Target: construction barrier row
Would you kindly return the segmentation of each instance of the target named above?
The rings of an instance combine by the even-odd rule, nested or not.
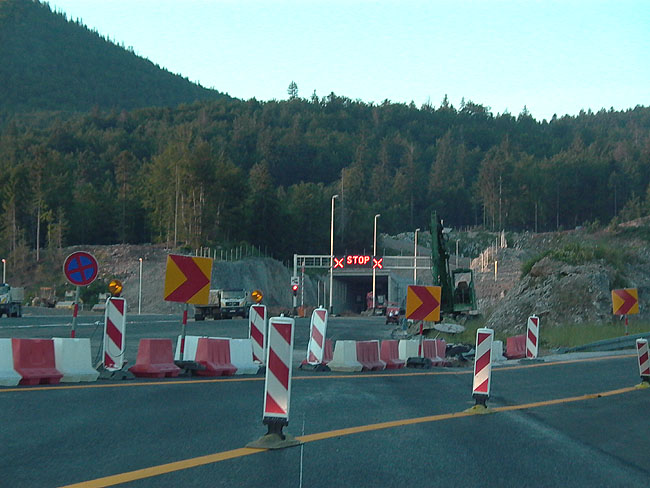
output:
[[[65,338],[45,339],[30,339],[2,338],[0,342],[0,385],[5,386],[51,384],[56,384],[60,382],[71,382],[96,381],[100,373],[92,368],[90,339]]]
[[[372,341],[346,341],[336,341],[332,360],[328,365],[332,371],[349,372],[372,371],[403,368],[410,357],[420,357],[420,340],[385,340],[380,342],[376,340]],[[446,342],[441,339],[423,339],[422,344],[422,357],[428,358],[433,366],[450,366],[451,364],[446,358]]]
[[[207,363],[220,364],[225,367],[218,370],[229,371],[234,368],[234,372],[227,375],[257,374],[260,368],[261,363],[254,360],[254,344],[252,339],[235,339],[218,337],[198,336],[185,336],[185,345],[183,357],[180,357],[180,346],[181,338],[179,335],[174,360],[194,361],[207,367]],[[202,339],[207,339],[218,340],[222,342],[213,342],[204,345],[199,355],[199,343]],[[215,358],[219,359],[217,363],[213,360]]]

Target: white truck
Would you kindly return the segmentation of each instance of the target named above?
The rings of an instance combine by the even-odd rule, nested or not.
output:
[[[223,318],[233,318],[237,316],[248,318],[249,308],[252,303],[251,293],[243,289],[216,289],[209,291],[209,303],[206,305],[194,305],[195,312],[194,317],[196,321],[204,320],[207,316],[217,320]]]
[[[3,314],[9,317],[22,317],[22,303],[24,299],[24,288],[20,287],[12,287],[6,283],[0,285],[0,318]]]

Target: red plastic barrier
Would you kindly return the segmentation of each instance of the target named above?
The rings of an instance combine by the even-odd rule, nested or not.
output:
[[[357,357],[357,361],[362,364],[362,371],[370,371],[383,370],[386,366],[384,362],[380,360],[379,355],[378,341],[356,341]]]
[[[128,370],[137,377],[161,378],[165,377],[177,377],[182,370],[174,364],[171,339],[140,339],[136,361],[136,364]]]
[[[226,339],[199,338],[195,360],[196,362],[205,366],[205,370],[196,371],[196,375],[207,376],[230,376],[235,374],[237,368],[231,363],[230,346],[230,341]]]
[[[446,342],[441,339],[425,339],[423,342],[423,356],[430,359],[432,363],[432,366],[449,366],[452,364],[450,362],[445,360],[446,352]]]
[[[400,359],[399,358],[399,342],[396,340],[384,340],[381,342],[380,359],[386,363],[386,369],[397,369],[405,367],[405,361]]]
[[[332,361],[333,357],[333,349],[332,340],[330,339],[326,339],[325,343],[325,347],[323,351],[323,364],[326,364]]]
[[[14,368],[22,377],[19,383],[23,385],[52,384],[58,384],[64,375],[55,368],[55,360],[54,345],[52,339],[20,339],[12,338],[12,347]]]
[[[509,359],[520,359],[526,357],[526,338],[525,333],[517,336],[509,337],[507,339],[505,356]]]

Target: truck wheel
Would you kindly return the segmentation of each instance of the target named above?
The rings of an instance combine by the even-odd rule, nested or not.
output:
[[[202,315],[195,315],[194,317],[195,321],[202,321],[204,320],[204,316]]]

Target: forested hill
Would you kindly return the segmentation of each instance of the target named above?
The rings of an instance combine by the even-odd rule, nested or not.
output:
[[[51,110],[70,111],[88,111],[94,107],[102,109],[127,109],[150,106],[176,106],[180,103],[204,99],[213,99],[224,96],[217,91],[204,88],[167,71],[127,50],[110,42],[79,23],[67,20],[64,14],[52,12],[48,4],[32,0],[0,0],[0,117],[13,113]]]

